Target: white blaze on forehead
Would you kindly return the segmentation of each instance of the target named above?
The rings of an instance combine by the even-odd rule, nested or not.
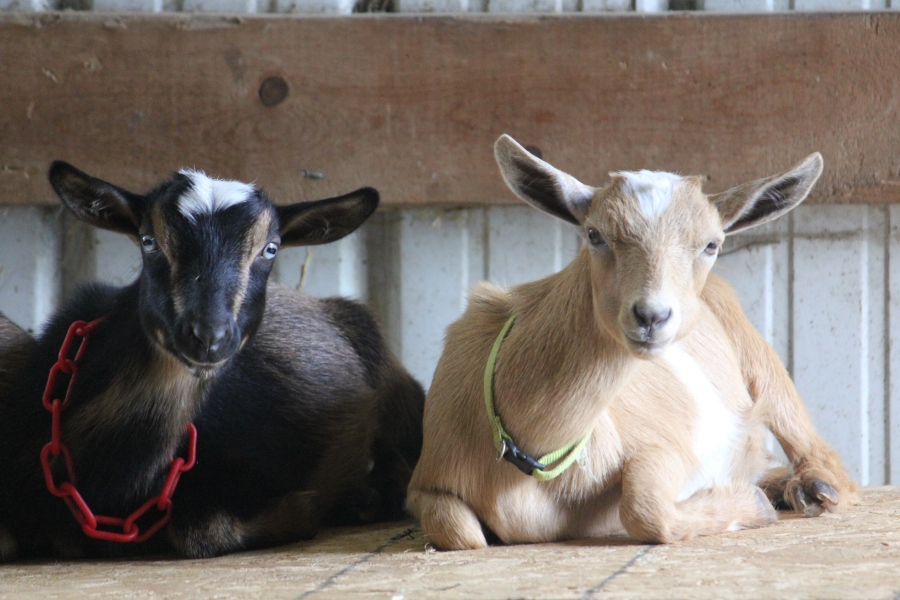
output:
[[[670,205],[674,188],[682,180],[681,176],[666,172],[641,170],[636,172],[619,172],[610,174],[615,177],[621,177],[623,181],[622,192],[635,197],[639,202],[643,214],[648,218],[658,218]]]
[[[212,179],[200,171],[185,169],[178,172],[191,180],[191,188],[181,196],[177,202],[179,210],[184,216],[193,221],[195,215],[207,213],[209,214],[249,200],[255,192],[254,186],[236,181]]]

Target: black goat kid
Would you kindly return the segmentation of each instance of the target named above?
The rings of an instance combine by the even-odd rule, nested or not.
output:
[[[315,299],[267,282],[278,246],[330,243],[352,232],[370,216],[378,204],[377,191],[366,188],[338,198],[277,207],[249,184],[212,179],[196,171],[182,171],[145,196],[133,194],[57,161],[50,169],[50,182],[68,209],[87,223],[133,236],[142,248],[143,268],[136,282],[122,289],[96,284],[83,288],[51,319],[15,384],[0,405],[0,559],[31,556],[107,556],[172,548],[189,557],[202,557],[290,542],[313,536],[321,524],[363,522],[401,516],[406,486],[421,447],[422,390],[389,352],[372,317],[362,306],[344,299]],[[59,440],[67,447],[71,465],[58,447],[44,451],[51,484],[70,497],[55,497],[48,491],[39,457],[51,436],[51,414],[41,403],[45,385],[71,323],[100,319],[80,359],[71,398],[59,416]],[[147,542],[128,544],[94,539],[110,531],[119,536],[143,538],[166,519],[165,487],[174,460],[189,455],[189,423],[198,431],[196,466],[182,476],[172,499],[171,521]],[[70,490],[75,489],[93,514],[123,519],[146,505],[146,513],[134,523],[111,520],[94,525]],[[52,398],[63,398],[67,384],[62,374]]]

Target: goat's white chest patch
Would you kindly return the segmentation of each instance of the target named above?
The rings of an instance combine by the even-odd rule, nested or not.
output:
[[[622,190],[625,194],[633,196],[637,199],[642,212],[646,218],[659,218],[671,204],[675,186],[681,181],[681,177],[672,173],[642,170],[635,172],[620,172],[612,174],[624,178]]]
[[[196,215],[212,213],[249,200],[255,192],[254,186],[237,181],[221,180],[211,178],[199,171],[185,169],[178,172],[191,180],[191,188],[178,199],[178,209],[184,216],[193,222]]]
[[[674,343],[662,353],[662,358],[673,373],[685,387],[695,405],[692,446],[699,465],[686,481],[676,501],[686,500],[698,490],[726,483],[729,479],[735,451],[743,431],[740,417],[724,404],[722,396],[694,357],[689,354],[680,343]]]

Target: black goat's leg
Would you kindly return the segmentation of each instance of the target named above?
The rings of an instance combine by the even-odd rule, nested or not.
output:
[[[169,529],[169,536],[176,550],[187,557],[202,558],[217,556],[233,552],[276,546],[312,538],[318,531],[321,521],[316,492],[303,491],[290,493],[276,500],[272,504],[249,519],[243,519],[223,509],[208,511],[202,516],[197,514],[173,522]]]

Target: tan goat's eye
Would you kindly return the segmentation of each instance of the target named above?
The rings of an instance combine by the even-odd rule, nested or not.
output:
[[[595,247],[599,247],[606,246],[606,242],[601,235],[596,229],[591,227],[587,229],[588,239],[591,245]]]
[[[718,252],[719,248],[719,242],[715,241],[711,241],[706,247],[704,251],[707,255],[714,256]]]

